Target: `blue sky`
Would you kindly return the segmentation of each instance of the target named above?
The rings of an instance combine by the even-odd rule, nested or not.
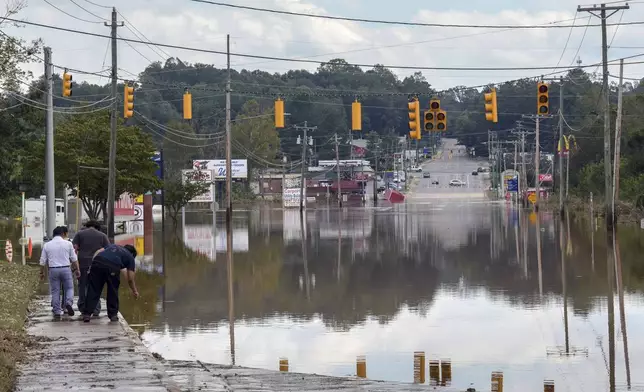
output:
[[[353,63],[439,67],[511,67],[571,65],[577,52],[585,65],[600,61],[600,28],[591,26],[584,37],[584,28],[567,29],[496,31],[473,29],[412,27],[324,20],[231,9],[181,0],[94,0],[94,3],[114,5],[127,19],[126,27],[119,30],[121,37],[135,37],[127,27],[136,28],[153,41],[225,51],[225,35],[231,34],[233,52],[324,61],[339,57]],[[465,24],[540,24],[574,18],[578,3],[572,0],[545,0],[538,2],[524,0],[456,1],[450,3],[413,0],[402,2],[379,0],[232,0],[228,3],[319,14],[377,19]],[[53,49],[55,62],[61,65],[95,71],[104,68],[110,61],[104,62],[108,41],[103,39],[28,27],[20,28],[5,27],[6,32],[27,39],[42,38]],[[44,2],[32,0],[18,16],[28,20],[105,34],[109,32],[98,19],[67,0],[49,0],[53,4],[72,15],[91,21],[83,22],[63,14]],[[151,61],[165,61],[169,54],[184,61],[210,63],[224,67],[225,56],[165,49],[166,54],[145,45],[133,44],[140,53],[123,43],[119,43],[119,74],[135,76]],[[461,85],[474,85],[548,73],[547,71],[422,71],[432,85],[440,89]],[[608,57],[612,59],[644,52],[644,48],[639,39],[644,31],[644,26],[622,26],[617,32]],[[233,68],[261,69],[270,72],[283,72],[293,68],[315,70],[316,65],[232,58]],[[623,16],[623,21],[644,20],[644,4],[636,3]],[[109,18],[110,9],[93,5],[85,0],[76,0],[86,9],[104,18]],[[643,65],[626,65],[626,76],[639,77],[644,69]],[[577,15],[576,24],[585,25],[590,17],[585,13]],[[409,75],[414,70],[395,70],[399,77]],[[39,73],[43,66],[33,65],[29,68]],[[608,35],[611,40],[616,28],[609,28]],[[618,13],[610,21],[617,22],[622,17]]]

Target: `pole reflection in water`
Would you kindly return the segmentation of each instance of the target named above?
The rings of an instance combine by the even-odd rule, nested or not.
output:
[[[235,336],[234,321],[235,323],[234,306],[233,271],[233,242],[232,223],[232,219],[226,219],[226,236],[227,242],[226,255],[228,295],[228,308],[230,347],[231,364],[234,366],[236,364],[235,357]]]
[[[614,251],[617,281],[618,298],[619,302],[620,322],[623,343],[624,357],[625,361],[626,379],[628,389],[631,389],[631,381],[630,366],[628,344],[626,321],[625,317],[624,298],[623,274],[619,244],[619,240],[617,235],[613,235],[614,241],[613,245]]]
[[[540,213],[535,213],[536,219],[536,239],[537,253],[538,269],[539,291],[539,295],[543,297],[543,278],[542,263],[541,242]]]
[[[608,304],[608,326],[609,348],[609,382],[610,392],[615,392],[615,346],[614,315],[614,274],[615,270],[614,259],[614,237],[615,233],[612,231],[608,231],[607,252],[607,267],[608,291],[607,296]]]
[[[337,269],[336,273],[337,277],[337,282],[340,282],[341,268],[341,256],[342,234],[342,226],[341,222],[338,222],[338,226],[337,257],[337,265],[336,269]]]
[[[300,213],[300,221],[302,254],[304,265],[304,273],[305,277],[304,277],[306,293],[307,300],[310,300],[310,290],[309,279],[308,266],[307,239],[306,226],[305,221],[306,217],[305,213]]]
[[[559,243],[561,262],[561,270],[562,290],[563,300],[564,318],[565,340],[565,351],[566,355],[570,355],[569,340],[568,311],[567,296],[566,268],[566,259],[564,249],[563,221],[560,219],[559,230]]]

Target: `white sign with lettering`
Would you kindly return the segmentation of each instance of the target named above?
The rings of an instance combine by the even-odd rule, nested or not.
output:
[[[226,178],[226,163],[225,159],[220,159],[216,160],[193,160],[193,168],[196,170],[212,170],[214,175],[214,179],[218,180],[222,180]],[[246,159],[231,159],[232,174],[232,178],[246,179],[248,176],[248,164]]]

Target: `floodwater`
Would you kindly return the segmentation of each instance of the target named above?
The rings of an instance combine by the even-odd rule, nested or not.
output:
[[[290,371],[340,376],[356,375],[356,357],[365,356],[367,378],[407,382],[414,382],[414,352],[424,351],[427,365],[431,359],[451,361],[451,377],[444,382],[458,389],[490,390],[491,372],[502,371],[504,390],[543,391],[544,380],[553,380],[557,390],[596,392],[644,389],[644,346],[644,232],[637,228],[620,228],[614,244],[600,228],[592,229],[588,218],[561,223],[556,214],[520,212],[499,203],[438,202],[420,205],[409,204],[392,207],[308,211],[302,223],[298,211],[261,209],[234,212],[232,270],[228,271],[224,217],[188,212],[176,232],[169,229],[163,242],[158,231],[154,234],[153,256],[143,255],[137,281],[142,297],[136,302],[122,289],[122,312],[150,349],[168,359],[190,360],[278,370],[280,357],[289,359]]]

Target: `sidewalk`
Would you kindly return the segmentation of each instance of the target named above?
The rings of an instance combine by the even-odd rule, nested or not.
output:
[[[137,335],[119,315],[119,322],[110,323],[104,312],[100,318],[92,320],[89,324],[83,323],[78,310],[74,317],[64,316],[62,321],[53,321],[49,297],[42,297],[31,303],[32,312],[27,323],[27,333],[40,342],[30,348],[26,362],[20,364],[16,391],[71,391],[181,391],[167,378],[164,365],[157,361],[140,341]]]

